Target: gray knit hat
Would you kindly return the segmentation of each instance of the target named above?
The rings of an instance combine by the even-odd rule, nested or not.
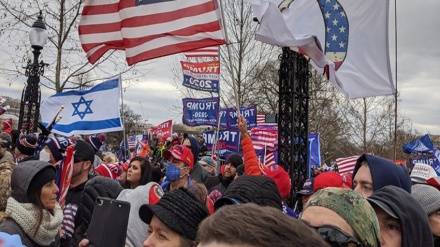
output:
[[[421,205],[428,216],[437,211],[440,210],[440,191],[434,187],[430,186],[431,185],[415,184],[417,185],[413,185],[411,190],[411,194]]]

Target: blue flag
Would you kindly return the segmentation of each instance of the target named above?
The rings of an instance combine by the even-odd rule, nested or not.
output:
[[[418,139],[403,145],[403,152],[409,154],[422,154],[420,155],[427,154],[433,154],[434,152],[434,146],[429,136],[429,134],[427,134]]]
[[[60,114],[62,117],[60,121],[55,124],[52,132],[65,136],[70,136],[74,134],[80,134],[84,135],[123,130],[123,126],[121,121],[119,108],[120,90],[121,85],[119,77],[108,80],[87,90],[75,90],[59,93],[51,96],[42,103],[40,109],[42,122],[46,127],[52,121],[62,106],[64,107]]]
[[[218,96],[213,98],[208,98],[198,99],[186,98],[182,99],[183,105],[183,112],[182,121],[185,125],[192,126],[197,126],[206,125],[217,126],[218,115],[219,107],[219,100]]]

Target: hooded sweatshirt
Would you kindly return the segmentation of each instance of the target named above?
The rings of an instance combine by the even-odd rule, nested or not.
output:
[[[366,160],[368,163],[372,179],[373,185],[373,191],[376,191],[388,185],[393,185],[403,189],[409,193],[411,193],[411,179],[407,170],[404,166],[398,165],[387,159],[380,157],[368,154],[363,154],[356,162],[356,163],[352,177],[353,181],[356,175],[356,174],[361,166],[362,162]]]
[[[209,176],[209,172],[201,166],[198,162],[199,155],[200,151],[200,146],[199,142],[196,138],[192,136],[187,136],[187,140],[188,138],[191,144],[191,151],[194,157],[194,166],[192,170],[190,172],[190,177],[191,179],[201,183],[204,183]]]
[[[145,185],[138,186],[134,189],[126,189],[121,192],[117,198],[119,200],[125,201],[130,203],[130,212],[128,222],[127,232],[126,243],[129,247],[142,247],[144,242],[148,237],[148,225],[142,221],[139,215],[139,209],[142,205],[146,204],[153,205],[157,203],[160,199],[164,193],[160,185],[154,182],[150,182]]]
[[[420,204],[408,193],[404,190],[395,186],[386,186],[376,191],[367,199],[371,205],[375,206],[377,201],[386,205],[392,210],[399,219],[401,226],[402,247],[430,247],[434,245],[433,239],[429,224],[429,220],[427,215]]]
[[[12,174],[11,183],[12,192],[7,204],[6,211],[9,217],[4,218],[0,226],[0,232],[5,232],[11,234],[16,234],[20,235],[23,244],[28,247],[41,246],[58,246],[59,240],[58,234],[62,219],[62,210],[57,202],[52,214],[43,208],[42,213],[42,221],[36,234],[34,230],[38,224],[39,216],[39,211],[30,201],[27,192],[33,178],[42,170],[48,167],[55,169],[50,163],[42,161],[27,161],[16,165]]]

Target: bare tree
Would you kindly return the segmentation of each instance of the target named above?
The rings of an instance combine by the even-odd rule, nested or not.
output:
[[[255,34],[258,23],[253,22],[253,15],[250,5],[244,1],[223,0],[226,28],[229,40],[227,45],[231,48],[231,56],[235,78],[235,85],[237,92],[240,106],[247,106],[256,104],[260,107],[264,107],[264,111],[270,111],[277,108],[273,106],[268,107],[260,103],[267,103],[269,100],[261,101],[262,93],[270,95],[277,87],[271,87],[278,84],[278,79],[273,77],[266,88],[259,88],[264,82],[268,82],[268,78],[265,74],[278,70],[276,59],[280,52],[279,48],[255,41]],[[219,96],[223,107],[236,107],[236,102],[233,88],[234,84],[231,80],[231,69],[229,65],[229,56],[227,46],[221,46],[220,52],[221,74],[221,80],[220,82],[221,92]],[[182,74],[179,62],[175,60],[173,71],[174,74],[172,79],[173,83],[179,90],[182,97],[215,97],[217,94],[202,92],[186,88],[182,86]],[[260,79],[260,83],[256,85],[256,78]],[[200,59],[197,61],[205,61]]]
[[[4,63],[0,63],[0,72],[10,80],[15,80],[24,75],[23,67],[31,54],[28,38],[30,28],[40,10],[42,10],[48,33],[48,44],[44,47],[40,59],[49,64],[40,85],[60,92],[67,89],[79,89],[92,86],[95,81],[100,81],[119,74],[125,74],[128,80],[135,82],[145,75],[145,70],[137,70],[137,66],[127,66],[124,54],[120,52],[110,52],[93,65],[88,62],[80,44],[77,32],[80,15],[84,1],[51,0],[30,1],[0,0],[0,16],[1,20],[0,27],[0,45]]]

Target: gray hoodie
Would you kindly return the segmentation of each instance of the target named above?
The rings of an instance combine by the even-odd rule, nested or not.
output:
[[[401,226],[402,247],[430,247],[434,244],[432,235],[429,224],[429,220],[427,215],[420,204],[405,190],[392,185],[388,185],[374,192],[367,200],[372,204],[382,203],[388,206],[399,219]]]
[[[117,198],[118,200],[125,201],[130,203],[130,211],[127,230],[126,245],[133,247],[142,247],[144,242],[148,236],[148,225],[141,220],[139,216],[139,209],[142,205],[147,204],[155,204],[161,198],[164,193],[160,185],[154,182],[150,182],[145,185],[138,186],[134,189],[126,189],[121,192]]]

